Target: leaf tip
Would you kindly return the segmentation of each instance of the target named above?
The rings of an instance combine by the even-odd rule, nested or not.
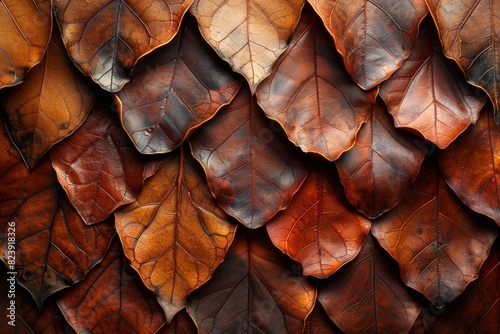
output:
[[[176,305],[175,305],[171,302],[166,301],[158,297],[158,301],[161,307],[162,308],[166,318],[167,324],[170,324],[177,313],[182,310],[185,306],[184,304],[180,307]]]

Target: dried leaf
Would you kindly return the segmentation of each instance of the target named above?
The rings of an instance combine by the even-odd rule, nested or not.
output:
[[[306,321],[305,329],[303,334],[342,334],[343,332],[330,320],[328,316],[319,302],[317,302],[314,308],[308,317]]]
[[[248,88],[244,86],[230,105],[221,109],[213,119],[198,130],[190,139],[193,155],[204,166],[209,186],[220,207],[232,216],[236,217],[241,223],[250,228],[257,228],[264,225],[279,211],[287,207],[293,195],[298,189],[307,175],[309,164],[308,159],[286,139],[283,133],[278,133],[282,129],[265,117],[254,97],[250,95]]]
[[[302,265],[304,275],[309,275],[321,278],[328,277],[346,263],[352,260],[359,252],[370,230],[371,222],[352,208],[346,200],[336,173],[334,165],[323,162],[315,165],[299,190],[294,196],[289,206],[270,221],[266,226],[270,237],[275,246]]]
[[[189,151],[184,152],[185,148],[181,147],[180,151],[170,154],[156,173],[145,182],[143,189],[135,201],[115,212],[116,228],[122,242],[125,254],[130,259],[132,268],[136,269],[147,287],[155,292],[169,324],[178,311],[184,308],[187,296],[211,277],[214,270],[222,261],[232,241],[236,227],[217,205],[195,163],[189,156]]]
[[[54,2],[56,17],[60,26],[64,43],[72,59],[82,72],[90,77],[104,89],[113,92],[120,90],[129,80],[128,76],[138,59],[156,48],[169,42],[177,34],[183,16],[187,11],[193,0],[164,0],[160,1],[122,0],[111,0],[88,3],[87,1],[71,0],[59,0]]]
[[[367,93],[362,90],[351,81],[343,65],[340,57],[334,49],[332,40],[318,20],[314,19],[313,12],[306,9],[297,28],[292,37],[289,48],[279,59],[271,76],[264,81],[257,91],[258,101],[268,117],[277,120],[285,130],[290,140],[306,152],[316,153],[329,160],[334,161],[354,144],[358,130],[369,117],[377,95],[377,88]]]
[[[158,334],[197,334],[198,330],[195,324],[188,314],[185,308],[182,311],[178,312],[170,323],[163,326],[161,330],[156,333]]]
[[[200,30],[206,41],[217,51],[221,58],[228,62],[235,71],[241,74],[247,79],[252,95],[260,82],[271,73],[273,65],[281,53],[286,50],[291,36],[299,20],[305,0],[195,0],[190,10],[197,18]]]

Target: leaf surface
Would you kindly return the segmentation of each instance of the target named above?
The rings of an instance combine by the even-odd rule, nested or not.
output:
[[[178,312],[171,322],[167,326],[167,324],[162,327],[157,333],[160,334],[197,334],[198,330],[195,324],[184,308],[182,311]]]
[[[319,302],[317,302],[314,308],[307,318],[305,328],[303,334],[341,334],[343,333],[331,320],[328,316]]]

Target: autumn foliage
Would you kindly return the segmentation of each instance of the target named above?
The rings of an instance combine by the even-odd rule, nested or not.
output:
[[[129,0],[0,0],[0,250],[1,333],[267,333],[498,333],[500,329],[500,251],[497,239],[500,211],[500,0],[163,0],[151,1]],[[7,273],[16,271],[16,327],[6,327]],[[16,259],[14,267],[9,266],[8,235],[14,222]]]

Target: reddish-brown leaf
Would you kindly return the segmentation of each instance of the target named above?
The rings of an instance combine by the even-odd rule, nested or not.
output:
[[[441,151],[439,157],[440,168],[447,183],[464,203],[472,209],[493,218],[500,226],[500,126],[495,125],[494,114],[490,104],[484,110],[477,123],[471,127],[445,150]]]
[[[56,17],[60,26],[64,43],[71,57],[75,63],[84,74],[88,75],[104,89],[113,92],[120,90],[125,83],[129,80],[128,76],[138,59],[156,48],[169,42],[177,34],[183,16],[187,11],[193,0],[163,0],[159,1],[123,0],[108,0],[89,3],[85,1],[75,0],[59,0],[54,2]]]
[[[307,157],[291,144],[282,133],[277,133],[282,129],[266,117],[253,96],[250,95],[249,89],[245,85],[230,105],[221,109],[213,119],[198,130],[190,139],[193,155],[204,167],[210,189],[220,206],[229,214],[237,218],[241,223],[250,228],[256,228],[262,226],[279,211],[287,207],[293,195],[299,188],[307,174],[309,165]]]
[[[421,164],[425,156],[425,150],[419,139],[406,132],[395,129],[391,118],[388,114],[385,107],[382,103],[377,103],[371,117],[358,133],[354,147],[342,155],[336,162],[341,182],[343,183],[347,197],[350,203],[369,218],[375,218],[395,207],[408,194],[417,175]]]
[[[200,30],[206,41],[217,51],[221,58],[228,62],[235,71],[241,74],[247,79],[252,95],[260,82],[271,73],[273,65],[282,52],[286,50],[291,36],[299,20],[305,0],[195,0],[190,10],[197,18]]]
[[[305,325],[305,320],[314,307],[316,298],[316,287],[304,277],[300,275],[300,269],[274,247],[263,229],[254,231],[243,228],[238,232],[225,260],[215,272],[213,278],[190,296],[188,304],[188,312],[193,318],[196,323],[200,333],[302,333]]]
[[[132,267],[136,269],[147,287],[155,292],[169,323],[178,311],[184,308],[187,296],[211,277],[215,269],[222,261],[232,241],[236,227],[216,204],[196,163],[189,155],[189,150],[181,146],[179,151],[169,154],[156,173],[145,182],[143,189],[135,201],[115,212],[116,228],[122,242],[125,254],[130,259]]]
[[[301,263],[304,275],[309,275],[321,278],[328,277],[346,263],[352,260],[359,252],[370,230],[371,222],[352,208],[346,200],[333,163],[318,162],[313,168],[299,190],[294,196],[288,207],[273,218],[266,226],[270,237],[275,246],[295,260]]]
[[[49,42],[52,25],[52,9],[50,0],[35,0],[31,1],[9,0],[2,0],[0,6],[0,88],[15,85],[21,83],[24,79],[27,72],[30,69],[41,60]]]
[[[257,91],[258,101],[268,116],[276,120],[283,126],[290,140],[306,152],[316,153],[331,161],[336,159],[353,145],[360,127],[369,117],[377,95],[377,89],[365,93],[351,81],[338,54],[335,50],[331,39],[320,21],[315,19],[313,13],[306,8],[299,24],[292,37],[289,48],[280,58],[271,76],[264,81]]]
[[[195,129],[212,117],[221,106],[229,103],[235,96],[240,86],[240,80],[231,70],[227,64],[223,63],[203,40],[197,31],[196,25],[185,25],[177,37],[168,45],[159,49],[143,59],[133,71],[130,84],[115,95],[123,126],[139,151],[146,154],[170,152],[182,143]]]
[[[329,316],[341,330],[347,333],[405,333],[411,328],[421,309],[415,294],[410,290],[406,288],[394,269],[395,264],[390,258],[377,244],[373,237],[369,235],[363,247],[357,257],[342,268],[334,275],[323,281],[319,291],[318,298]]]
[[[178,312],[170,323],[163,326],[162,329],[156,334],[197,334],[198,330],[195,324],[188,314],[185,308],[182,311]]]
[[[320,0],[308,0],[322,19],[330,33],[334,38],[337,49],[343,57],[345,65],[354,81],[364,89],[371,89],[390,77],[392,73],[400,67],[411,52],[418,34],[419,24],[428,12],[424,0],[342,0],[338,1]]]
[[[393,115],[396,127],[404,127],[420,135],[434,143],[441,148],[445,148],[462,132],[472,123],[475,123],[479,116],[482,107],[486,101],[486,97],[477,94],[477,89],[467,84],[458,66],[444,56],[442,52],[440,42],[431,19],[427,19],[422,24],[423,28],[418,38],[413,52],[401,68],[388,80],[383,83],[380,88],[380,95],[389,108],[389,112]]]
[[[496,122],[500,122],[500,0],[463,0],[459,2],[452,0],[425,0],[438,28],[444,52],[446,56],[456,61],[466,75],[468,82],[483,89],[490,97],[496,110]]]
[[[94,102],[97,92],[80,74],[67,55],[57,29],[54,29],[46,54],[39,65],[32,69],[26,77],[26,81],[20,85],[0,91],[0,105],[5,114],[10,136],[22,155],[28,169],[32,170],[43,155],[55,144],[71,134],[74,130],[80,126],[87,116]]]
[[[87,276],[84,281],[77,284],[62,294],[56,302],[71,326],[79,333],[154,333],[162,327],[166,320],[161,308],[156,301],[154,294],[144,287],[134,271],[129,267],[121,249],[119,240],[114,240],[104,259]]]
[[[489,219],[472,211],[460,202],[441,176],[434,159],[424,162],[412,190],[399,205],[372,224],[372,233],[380,243],[399,264],[402,279],[408,286],[421,292],[438,309],[453,301],[471,281],[477,278],[481,264],[486,258],[497,233],[496,227]]]
[[[66,191],[71,202],[86,224],[94,224],[107,218],[114,210],[123,205],[134,201],[141,189],[144,179],[152,175],[158,167],[159,159],[150,159],[138,153],[121,127],[118,115],[108,107],[113,103],[108,99],[101,99],[94,107],[89,117],[85,122],[74,134],[51,151],[52,164],[56,172],[60,183]]]
[[[343,332],[332,322],[319,302],[317,302],[314,308],[308,317],[306,323],[305,328],[303,334],[342,334]]]

